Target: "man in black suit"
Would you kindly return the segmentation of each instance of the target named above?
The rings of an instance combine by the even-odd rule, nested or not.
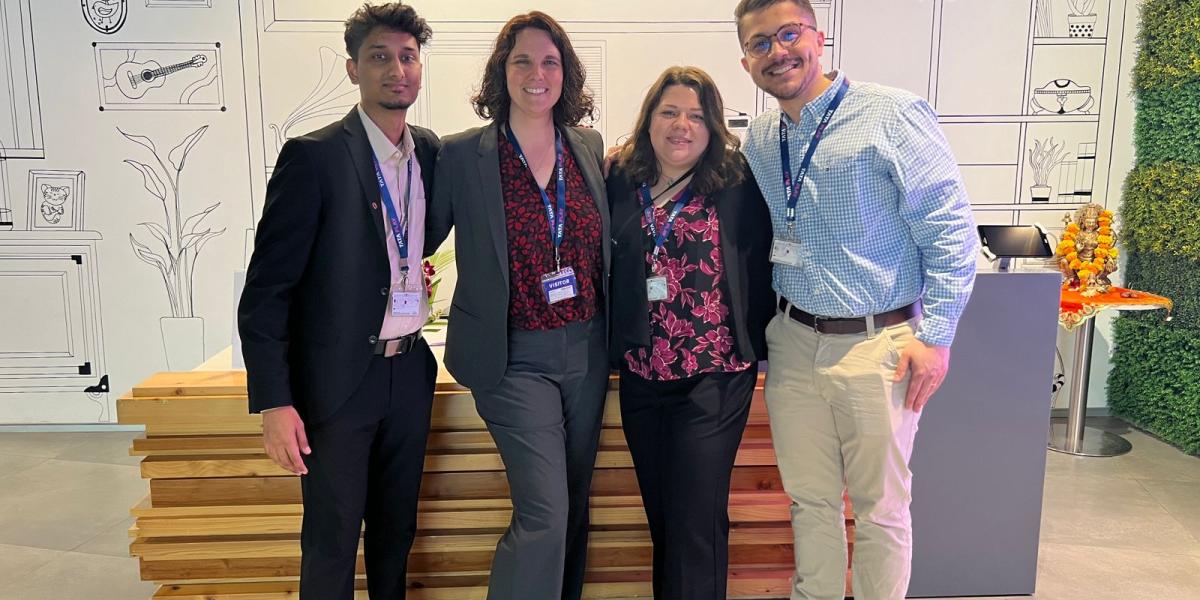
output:
[[[361,101],[342,121],[284,143],[271,178],[238,312],[251,412],[262,412],[265,450],[277,464],[301,476],[304,506],[300,594],[308,600],[349,600],[353,596],[357,548],[365,518],[364,552],[370,598],[397,599],[405,597],[407,558],[415,536],[417,505],[437,366],[420,329],[429,313],[421,261],[426,198],[432,198],[434,163],[441,144],[432,132],[405,122],[421,84],[420,48],[432,36],[429,26],[411,7],[394,4],[361,7],[346,23],[347,72],[360,91]]]

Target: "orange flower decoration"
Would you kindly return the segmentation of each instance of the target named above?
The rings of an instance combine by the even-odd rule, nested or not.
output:
[[[1074,234],[1079,232],[1080,228],[1078,224],[1072,222],[1067,225],[1065,229],[1066,234]]]

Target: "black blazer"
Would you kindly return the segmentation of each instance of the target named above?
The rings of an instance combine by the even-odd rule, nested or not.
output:
[[[250,410],[254,412],[293,404],[305,420],[318,420],[334,413],[351,395],[364,375],[386,310],[390,275],[383,218],[378,206],[380,193],[372,164],[372,150],[357,109],[353,109],[343,120],[284,143],[267,187],[266,199],[238,310],[239,330],[247,373]],[[433,177],[440,141],[431,131],[409,124],[427,198],[434,197]]]
[[[772,226],[766,205],[748,165],[740,159],[745,178],[739,185],[710,194],[714,199],[720,224],[720,242],[726,276],[725,289],[730,305],[731,327],[738,355],[744,360],[755,362],[766,359],[765,328],[776,311],[769,254],[772,238]],[[612,210],[613,236],[613,257],[610,305],[610,359],[615,369],[624,364],[623,357],[628,350],[651,345],[649,318],[650,309],[646,286],[647,271],[645,254],[653,245],[641,223],[642,205],[636,193],[639,183],[633,182],[622,169],[614,167],[607,180],[608,197]]]
[[[488,388],[499,382],[507,368],[507,342],[510,281],[507,229],[499,166],[498,125],[494,123],[446,137],[437,162],[435,179],[440,182],[427,213],[425,247],[427,256],[436,250],[454,226],[457,279],[450,309],[444,363],[456,381],[469,388]],[[580,169],[599,211],[602,224],[602,241],[609,238],[609,215],[601,166],[604,149],[601,134],[589,128],[568,128],[560,131]],[[599,300],[606,298],[610,258],[609,246],[602,244],[604,290]]]

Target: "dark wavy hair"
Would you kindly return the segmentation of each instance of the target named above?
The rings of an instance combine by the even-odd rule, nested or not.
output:
[[[418,15],[412,7],[398,2],[393,2],[388,4],[378,5],[365,4],[354,12],[345,22],[344,40],[349,57],[357,62],[359,50],[366,39],[377,26],[410,34],[416,39],[420,46],[424,46],[432,36],[432,30],[424,19]]]
[[[586,117],[594,117],[594,102],[591,92],[585,88],[586,72],[565,31],[551,16],[539,11],[533,11],[512,17],[503,27],[496,39],[493,51],[487,61],[479,91],[471,99],[475,112],[484,120],[507,121],[511,102],[507,88],[506,73],[506,62],[514,47],[517,35],[522,29],[535,28],[544,31],[548,34],[560,53],[563,67],[563,81],[561,95],[553,110],[553,120],[557,126],[575,126]]]
[[[635,183],[654,183],[660,175],[658,163],[649,135],[650,123],[667,88],[674,85],[682,85],[694,90],[699,98],[705,124],[710,134],[708,145],[698,162],[690,186],[696,194],[707,194],[741,183],[743,176],[742,161],[739,151],[740,139],[729,131],[724,120],[724,104],[716,84],[705,71],[693,66],[674,66],[666,69],[649,89],[639,112],[632,135],[624,144],[618,157],[618,164]]]

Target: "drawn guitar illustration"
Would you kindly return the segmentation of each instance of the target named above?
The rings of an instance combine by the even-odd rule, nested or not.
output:
[[[175,64],[163,67],[156,61],[150,60],[143,62],[127,61],[118,66],[114,77],[118,88],[122,94],[131,99],[141,98],[151,89],[163,86],[168,75],[184,69],[202,67],[207,61],[207,56],[198,53],[189,60]]]

